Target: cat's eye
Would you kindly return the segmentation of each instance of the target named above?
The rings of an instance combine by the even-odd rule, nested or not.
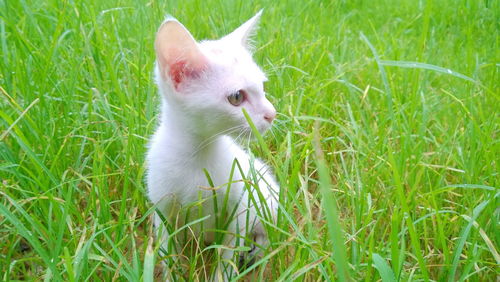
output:
[[[243,90],[239,90],[235,92],[228,96],[228,100],[233,106],[237,106],[241,105],[244,100],[245,96],[244,94],[245,94]]]

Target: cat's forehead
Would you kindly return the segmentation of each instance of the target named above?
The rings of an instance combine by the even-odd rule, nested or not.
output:
[[[200,43],[202,49],[207,56],[213,60],[225,64],[231,64],[238,63],[253,62],[251,55],[246,49],[241,46],[237,44],[229,44],[223,41],[220,40],[216,41],[204,41]]]
[[[267,81],[267,77],[257,64],[254,61],[250,52],[246,50],[243,46],[235,44],[226,44],[220,41],[202,41],[200,44],[204,53],[210,58],[210,60],[220,66],[232,69],[236,72],[244,71],[244,72],[249,74],[254,79],[260,82]]]

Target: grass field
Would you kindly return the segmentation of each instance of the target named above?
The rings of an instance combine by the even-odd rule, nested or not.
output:
[[[266,88],[279,114],[272,134],[265,135],[264,143],[251,143],[251,150],[273,167],[282,188],[279,222],[270,235],[272,245],[252,274],[266,281],[364,280],[369,281],[463,280],[494,281],[500,276],[499,223],[500,96],[499,1],[415,1],[411,0],[349,1],[134,1],[0,0],[0,280],[107,281],[111,280],[152,281],[160,258],[151,227],[152,209],[145,196],[144,162],[147,140],[155,129],[159,98],[152,77],[154,61],[153,43],[156,30],[167,12],[181,20],[198,39],[219,38],[263,8],[264,12],[257,37],[255,58],[270,77]],[[185,278],[203,279],[198,260],[185,267]]]

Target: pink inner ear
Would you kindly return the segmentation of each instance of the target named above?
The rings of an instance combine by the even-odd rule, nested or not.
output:
[[[170,76],[175,88],[177,89],[179,84],[181,83],[185,75],[187,65],[186,67],[186,61],[178,61],[170,66],[169,72],[169,76]]]
[[[176,90],[178,90],[181,83],[187,79],[194,79],[198,78],[202,71],[204,71],[205,67],[204,65],[200,66],[193,66],[189,64],[184,60],[180,60],[170,65],[169,70],[169,75]]]

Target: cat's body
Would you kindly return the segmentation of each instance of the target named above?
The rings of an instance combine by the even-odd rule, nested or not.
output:
[[[269,211],[272,219],[276,215],[279,188],[267,166],[260,161],[252,158],[235,142],[234,138],[249,138],[251,131],[242,112],[244,106],[260,133],[269,128],[276,113],[273,106],[265,97],[263,86],[266,77],[254,62],[247,47],[248,37],[256,25],[260,13],[232,33],[220,40],[197,43],[183,26],[174,19],[167,19],[160,28],[155,44],[157,56],[156,78],[162,98],[160,124],[152,139],[147,157],[148,172],[147,176],[148,196],[171,225],[181,226],[202,216],[210,215],[202,223],[190,227],[196,235],[201,227],[208,230],[215,229],[216,218],[222,213],[221,208],[227,200],[229,213],[235,208],[236,212],[227,229],[229,234],[223,243],[235,248],[237,235],[248,236],[253,245],[265,247],[268,241],[256,208]],[[187,218],[183,208],[201,199],[203,215],[192,211]],[[160,231],[162,241],[168,238],[159,215],[155,215],[155,225]],[[204,232],[206,242],[214,241],[214,232]],[[223,258],[233,259],[233,252],[223,251]],[[215,190],[217,194],[217,205],[212,198]],[[214,186],[208,182],[207,172]]]
[[[165,217],[181,226],[189,220],[193,220],[197,217],[196,208],[192,211],[194,215],[187,220],[182,215],[177,218],[177,213],[181,205],[185,205],[199,200],[200,196],[205,199],[213,196],[213,188],[218,194],[218,206],[222,206],[226,190],[226,185],[230,180],[229,175],[232,169],[234,173],[232,180],[229,196],[229,202],[238,205],[237,213],[242,215],[238,220],[242,230],[238,231],[241,235],[246,227],[246,212],[249,201],[247,192],[244,188],[244,183],[240,181],[243,177],[238,166],[233,170],[235,158],[243,171],[247,173],[250,169],[250,159],[247,153],[236,144],[230,136],[223,136],[217,137],[208,145],[203,145],[207,142],[195,142],[189,137],[183,140],[168,140],[173,132],[168,123],[162,122],[159,129],[153,138],[148,158],[148,166],[155,169],[149,169],[148,177],[149,197],[154,203],[158,203],[158,209],[163,212]],[[275,181],[270,174],[269,169],[256,158],[253,163],[254,169],[264,175],[265,179],[259,186],[264,197],[270,201],[265,204],[270,208],[276,208],[275,198],[279,190],[271,191],[267,189],[268,184],[278,189]],[[204,215],[214,213],[215,209],[213,200],[207,200],[203,204]],[[204,229],[215,229],[215,215],[204,220]],[[260,225],[254,227],[257,236],[266,236]],[[207,171],[215,187],[210,186],[204,170]],[[255,219],[255,213],[251,208],[250,217]],[[213,237],[209,237],[204,240],[209,243],[213,241]],[[258,238],[260,244],[264,238]],[[213,236],[209,231],[206,235]],[[254,198],[260,198],[255,193]],[[159,154],[165,157],[158,158]],[[159,221],[154,224],[159,225]]]

